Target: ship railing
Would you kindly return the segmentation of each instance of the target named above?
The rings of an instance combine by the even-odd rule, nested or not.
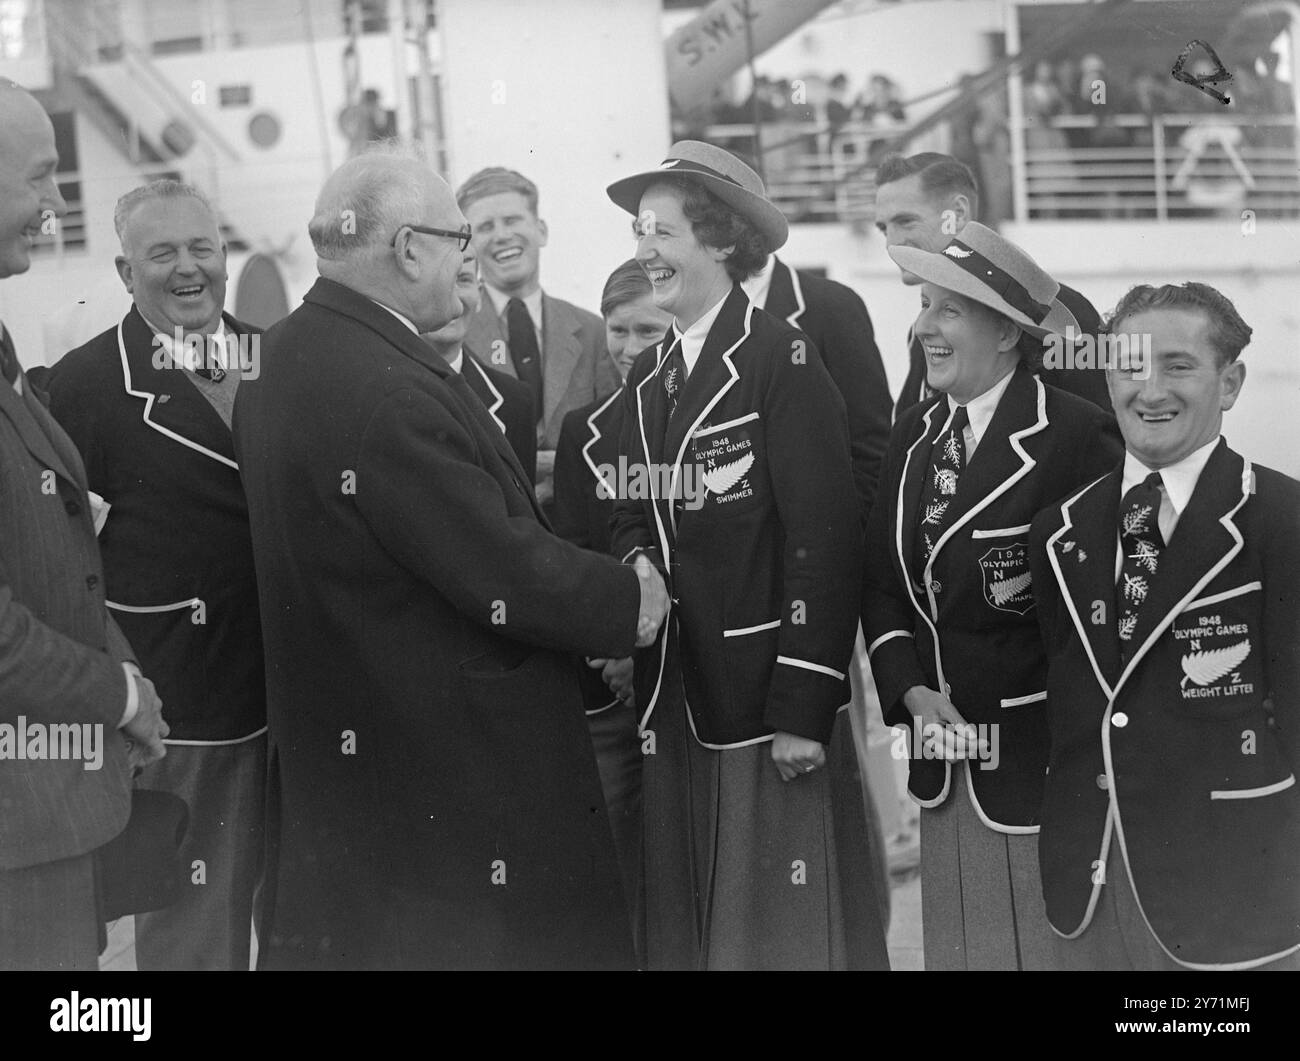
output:
[[[1020,184],[1023,196],[1022,220],[1134,219],[1166,222],[1250,209],[1259,217],[1285,218],[1300,216],[1300,171],[1297,167],[1296,124],[1294,115],[1121,114],[1108,117],[1105,124],[1123,130],[1123,146],[1087,146],[1099,123],[1089,115],[1060,116],[1049,125],[1054,135],[1044,137],[1036,126],[1020,132],[1027,137],[1023,168],[1016,172],[1009,154],[1001,159],[999,174],[1010,214],[1011,185]],[[793,222],[868,224],[874,223],[874,168],[883,151],[896,146],[907,153],[922,148],[907,143],[908,128],[851,123],[833,129],[818,123],[770,122],[761,127],[763,172],[770,197]],[[753,158],[756,154],[753,124],[734,123],[693,130],[691,134]]]

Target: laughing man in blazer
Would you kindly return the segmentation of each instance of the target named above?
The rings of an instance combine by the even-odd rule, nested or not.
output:
[[[253,893],[261,877],[266,752],[265,683],[257,594],[247,510],[229,424],[237,389],[258,372],[260,331],[223,313],[227,264],[215,214],[199,190],[166,179],[141,186],[121,198],[114,216],[123,250],[116,263],[134,305],[121,322],[61,359],[50,374],[51,410],[82,452],[91,489],[107,501],[107,514],[100,535],[110,607],[169,705],[170,755],[140,776],[138,787],[168,791],[187,801],[191,815],[181,861],[204,866],[175,905],[135,917],[136,955],[140,969],[249,969]]]
[[[471,319],[464,341],[491,367],[529,383],[537,406],[538,472],[536,480],[538,497],[550,513],[553,485],[554,455],[565,413],[617,391],[620,382],[606,353],[603,321],[598,316],[544,292],[539,283],[539,257],[548,237],[546,223],[538,217],[538,188],[520,173],[499,167],[490,167],[473,174],[457,191],[457,202],[471,224],[484,290],[481,305]],[[512,349],[512,326],[519,340]]]
[[[1128,451],[1121,466],[1038,515],[1031,534],[1034,591],[1047,650],[1051,759],[1041,817],[1040,858],[1048,918],[1077,954],[1072,965],[1109,969],[1300,967],[1300,614],[1300,483],[1235,453],[1220,434],[1222,416],[1238,399],[1246,372],[1238,356],[1252,333],[1227,298],[1204,284],[1131,289],[1113,314],[1110,330],[1150,335],[1153,360],[1138,372],[1108,371],[1108,384]]]

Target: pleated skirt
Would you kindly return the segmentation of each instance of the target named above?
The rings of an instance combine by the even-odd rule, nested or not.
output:
[[[826,768],[784,783],[771,759],[771,742],[720,751],[703,747],[692,735],[679,673],[665,686],[643,738],[644,935],[648,968],[659,970],[815,970],[888,969],[888,953],[872,869],[862,791],[848,712],[837,714]]]
[[[939,807],[922,809],[920,823],[923,950],[925,970],[1038,970],[1070,968],[1070,944],[1053,931],[1046,916],[1038,863],[1037,834],[1007,834],[991,829],[980,819],[970,799],[965,766],[955,762],[948,797]]]

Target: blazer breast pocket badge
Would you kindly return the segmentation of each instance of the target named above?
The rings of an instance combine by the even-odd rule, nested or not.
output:
[[[698,479],[705,499],[720,507],[755,496],[753,479],[756,452],[753,429],[757,426],[758,413],[753,414],[715,427],[703,426],[692,437],[694,459],[698,468]]]
[[[978,560],[981,573],[984,597],[988,605],[996,610],[1024,616],[1034,607],[1028,558],[1028,541],[1017,541],[1004,546],[996,546],[986,551]]]
[[[1242,616],[1232,614],[1222,605],[1185,612],[1178,616],[1171,630],[1177,647],[1182,674],[1179,689],[1183,701],[1201,701],[1255,694],[1258,681],[1258,658],[1248,624]]]

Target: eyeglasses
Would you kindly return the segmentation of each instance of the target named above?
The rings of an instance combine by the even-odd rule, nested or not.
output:
[[[472,237],[472,226],[467,222],[460,230],[456,231],[411,224],[400,225],[392,240],[395,247],[401,228],[409,228],[413,231],[421,233],[454,239],[459,241],[459,248],[462,252],[467,249]]]

